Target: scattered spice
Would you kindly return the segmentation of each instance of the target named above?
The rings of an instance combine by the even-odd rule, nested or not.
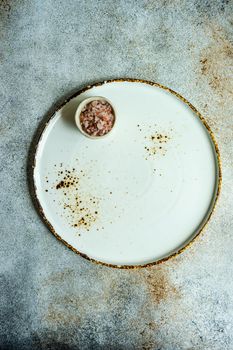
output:
[[[75,172],[75,168],[70,169],[60,170],[57,173],[58,176],[57,181],[52,188],[62,192],[64,196],[59,204],[63,207],[65,217],[67,218],[70,225],[75,228],[83,228],[88,231],[93,223],[97,221],[98,215],[97,207],[99,203],[99,199],[91,195],[80,190],[80,180],[87,177],[84,171],[80,169],[79,174]]]
[[[88,103],[83,109],[80,115],[80,123],[82,128],[84,132],[91,136],[102,136],[110,132],[114,125],[115,119],[115,115],[112,107],[107,101],[103,100],[95,100]]]
[[[150,157],[158,153],[161,154],[161,150],[163,152],[163,156],[165,155],[166,149],[164,149],[163,144],[166,144],[170,138],[168,135],[163,135],[160,133],[156,133],[148,137],[144,137],[148,140],[149,138],[150,143],[149,145],[144,147]],[[148,158],[146,157],[145,159],[147,160]]]

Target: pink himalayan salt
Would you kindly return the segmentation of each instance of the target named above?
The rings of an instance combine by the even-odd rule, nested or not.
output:
[[[112,128],[114,124],[115,118],[113,109],[111,105],[107,101],[101,100],[95,100],[88,103],[82,110],[80,117],[80,123],[82,128],[84,132],[91,136],[102,136],[108,133]]]

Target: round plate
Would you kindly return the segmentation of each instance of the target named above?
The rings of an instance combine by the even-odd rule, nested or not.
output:
[[[220,187],[220,174],[219,153],[210,130],[201,116],[189,102],[173,91],[158,84],[144,81],[122,79],[95,84],[78,92],[55,112],[44,125],[34,155],[33,178],[36,204],[44,220],[55,235],[73,250],[91,260],[112,266],[124,267],[143,266],[161,261],[179,252],[200,233],[211,215]],[[75,112],[81,100],[93,96],[102,96],[112,101],[117,113],[117,125],[107,138],[91,140],[80,133],[75,125],[74,118]]]

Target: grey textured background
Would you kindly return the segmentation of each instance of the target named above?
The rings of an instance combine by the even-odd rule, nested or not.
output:
[[[233,82],[232,77],[233,45],[232,40],[233,2],[228,0],[156,0],[99,0],[46,0],[0,0],[0,165],[0,229],[1,235],[0,246],[1,290],[0,349],[138,349],[173,350],[233,349],[233,207],[233,142]],[[27,155],[31,141],[40,121],[53,104],[86,84],[117,77],[133,77],[157,81],[179,92],[188,99],[203,113],[215,134],[220,148],[223,167],[223,183],[221,195],[215,214],[202,237],[188,250],[178,257],[156,267],[132,271],[112,269],[92,264],[78,256],[56,240],[43,224],[35,211],[29,194],[26,173]]]

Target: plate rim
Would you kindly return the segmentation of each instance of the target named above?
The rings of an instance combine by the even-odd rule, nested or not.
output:
[[[28,156],[27,169],[29,191],[35,208],[42,221],[54,236],[67,247],[80,256],[93,263],[104,266],[121,269],[133,269],[144,268],[160,264],[173,258],[179,255],[191,246],[198,237],[200,237],[206,228],[216,208],[216,205],[218,201],[221,189],[222,181],[222,169],[220,153],[218,145],[214,135],[211,129],[203,116],[188,100],[178,93],[170,88],[159,83],[147,80],[132,78],[116,78],[94,83],[77,90],[62,102],[54,105],[41,121],[34,134],[31,143]],[[216,155],[217,175],[217,181],[215,197],[211,209],[203,223],[202,223],[194,236],[184,244],[184,246],[165,257],[145,264],[135,265],[121,265],[106,263],[92,258],[75,248],[60,236],[55,230],[47,218],[37,196],[37,190],[34,179],[35,179],[35,171],[37,154],[38,148],[48,124],[55,116],[56,112],[59,110],[71,100],[86,91],[92,89],[90,88],[101,86],[108,83],[113,83],[116,82],[122,82],[141,83],[160,88],[173,94],[190,108],[200,120],[206,129],[213,144]]]

